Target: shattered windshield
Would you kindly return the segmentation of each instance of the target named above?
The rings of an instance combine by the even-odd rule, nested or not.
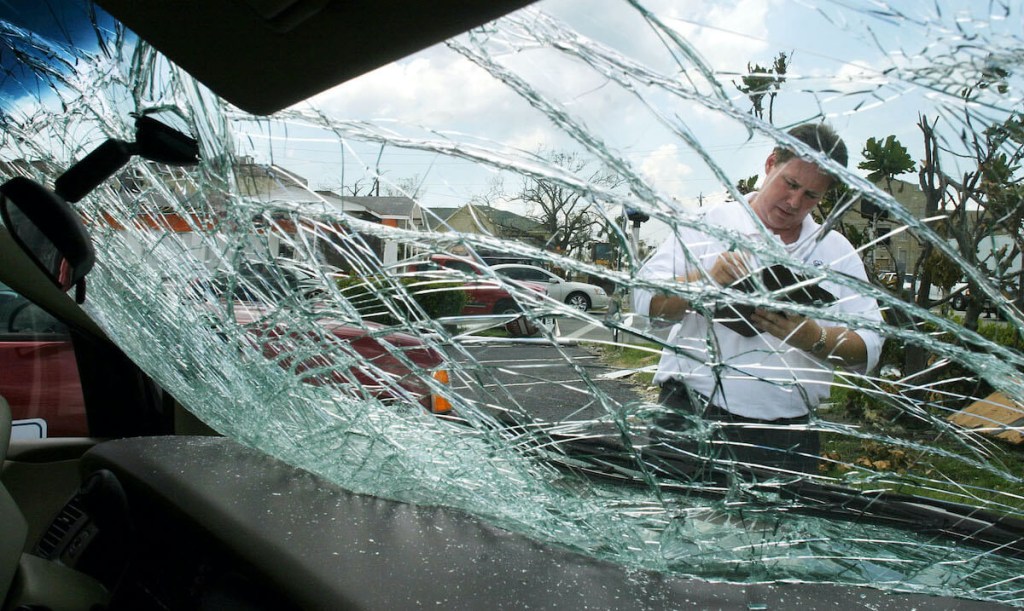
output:
[[[76,204],[98,251],[84,307],[123,351],[193,414],[217,431],[365,494],[468,511],[504,528],[630,567],[729,582],[823,582],[1021,603],[1024,542],[1024,317],[1021,82],[1023,5],[1018,2],[671,2],[547,0],[266,117],[251,116],[222,101],[117,24],[93,14],[91,44],[80,44],[78,29],[35,33],[3,21],[3,170],[51,185],[63,170],[108,139],[133,140],[137,115],[150,115],[198,139],[201,162],[183,169],[137,159]],[[534,282],[494,272],[495,264],[532,264],[558,277]]]

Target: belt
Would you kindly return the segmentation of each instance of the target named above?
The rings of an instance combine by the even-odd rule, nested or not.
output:
[[[701,403],[703,417],[721,419],[732,422],[779,425],[798,424],[805,424],[810,420],[808,415],[791,418],[782,418],[771,420],[745,417],[731,412],[713,403],[710,398],[690,388],[681,380],[677,378],[671,378],[662,384],[662,388],[666,389],[671,393],[680,395],[688,400],[691,392]]]

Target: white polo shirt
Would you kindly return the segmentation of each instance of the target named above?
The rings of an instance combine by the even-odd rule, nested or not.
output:
[[[667,342],[678,349],[664,349],[654,381],[659,385],[675,377],[694,390],[712,399],[714,404],[740,416],[769,420],[804,416],[829,395],[834,372],[831,365],[766,333],[746,337],[720,324],[711,322],[708,316],[691,310],[670,331]],[[681,227],[665,241],[639,271],[639,278],[665,280],[685,276],[698,265],[709,271],[718,256],[734,246],[694,229]],[[819,240],[821,228],[809,215],[804,219],[799,240],[784,247],[795,260],[867,281],[866,273],[859,255],[844,236],[832,231]],[[779,239],[765,230],[747,202],[725,202],[709,207],[703,215],[704,224],[735,230],[752,240]],[[820,285],[838,298],[829,308],[862,320],[882,321],[876,300],[856,293],[851,288],[825,280]],[[853,327],[866,344],[868,359],[862,370],[870,370],[877,365],[884,340],[875,332]],[[633,292],[634,312],[649,313],[652,291],[635,288]],[[824,326],[833,326],[834,322],[818,320]]]

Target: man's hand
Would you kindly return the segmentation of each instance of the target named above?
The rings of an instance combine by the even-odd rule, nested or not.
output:
[[[810,351],[821,335],[821,327],[816,322],[801,315],[775,310],[756,308],[751,318],[753,325],[759,330],[768,333],[792,346],[805,351]]]
[[[718,286],[725,287],[750,274],[750,256],[745,253],[734,251],[729,251],[718,256],[707,274]],[[662,320],[680,320],[690,309],[690,303],[681,297],[674,295],[654,295],[651,300],[648,313],[650,317]],[[705,277],[700,270],[691,270],[687,276],[677,276],[676,281],[682,283],[703,281]]]
[[[710,277],[720,286],[725,287],[750,274],[750,257],[745,253],[734,251],[728,251],[723,253],[717,258],[709,271]]]
[[[729,251],[718,256],[707,274],[718,286],[724,287],[749,274],[749,255],[734,251]],[[662,320],[680,320],[690,309],[690,305],[687,300],[676,295],[655,294],[651,300],[648,313],[650,317]],[[687,275],[675,277],[677,282],[684,283],[704,281],[706,277],[700,270],[691,270]]]
[[[824,347],[815,354],[818,358],[849,367],[863,365],[867,360],[867,348],[862,338],[855,332],[840,326],[823,327],[813,320],[796,314],[761,308],[756,308],[750,319],[756,328],[772,335],[792,346],[810,353],[820,339],[824,336]]]

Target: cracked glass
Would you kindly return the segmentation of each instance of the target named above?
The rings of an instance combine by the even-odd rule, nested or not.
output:
[[[30,33],[15,20],[0,22],[4,61],[2,155],[4,179],[20,174],[46,184],[107,139],[132,140],[137,115],[151,116],[198,139],[200,164],[175,168],[136,158],[74,205],[89,229],[97,254],[84,308],[124,352],[189,411],[217,431],[364,494],[464,510],[512,531],[623,565],[718,581],[839,583],[1018,604],[1022,603],[1024,421],[1022,235],[1021,2],[604,2],[544,1],[266,117],[249,115],[220,99],[97,9],[75,28]],[[792,127],[825,122],[835,129],[849,152],[843,164],[832,143],[793,136]],[[543,267],[562,280],[517,279],[490,266],[515,263]]]

